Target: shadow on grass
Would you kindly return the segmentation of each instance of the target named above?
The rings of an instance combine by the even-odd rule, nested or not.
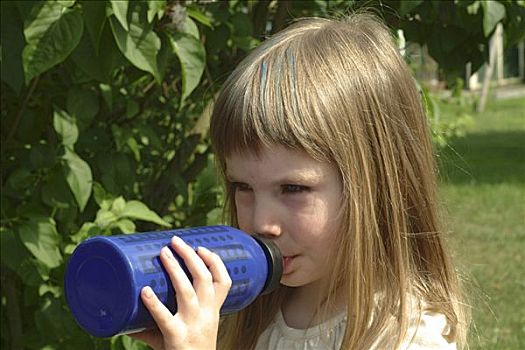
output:
[[[525,184],[525,131],[496,131],[484,133],[474,133],[450,141],[449,145],[439,152],[438,160],[440,171],[441,182],[455,184],[481,184],[518,183]]]

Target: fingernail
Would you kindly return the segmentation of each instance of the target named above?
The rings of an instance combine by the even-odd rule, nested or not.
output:
[[[203,246],[199,246],[197,249],[197,251],[201,251],[201,250],[208,253],[208,252],[212,252],[210,250]]]
[[[172,251],[168,247],[164,247],[163,249],[162,247],[162,253],[168,258],[174,260],[174,257]]]
[[[182,244],[185,242],[178,236],[173,236],[172,239],[172,243],[178,245]]]
[[[151,288],[152,287],[147,286],[143,288],[143,293],[146,298],[151,298],[153,296],[153,292]]]

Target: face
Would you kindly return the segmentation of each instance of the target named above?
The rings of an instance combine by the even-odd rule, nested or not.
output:
[[[226,159],[228,181],[234,192],[239,227],[246,232],[260,234],[274,240],[284,256],[284,271],[281,283],[286,286],[297,287],[323,282],[331,268],[330,259],[333,253],[338,224],[337,218],[341,205],[342,187],[340,177],[335,167],[328,163],[316,161],[304,152],[296,151],[279,146],[265,147],[258,156],[249,152],[241,154],[235,153]]]

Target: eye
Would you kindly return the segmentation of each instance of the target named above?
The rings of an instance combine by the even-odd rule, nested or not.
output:
[[[309,187],[300,185],[292,184],[284,184],[286,185],[282,185],[281,188],[282,193],[290,193],[290,194],[307,192],[311,189]]]
[[[230,185],[231,190],[235,192],[244,192],[251,191],[251,189],[249,185],[245,183],[239,182],[230,182],[229,187]]]

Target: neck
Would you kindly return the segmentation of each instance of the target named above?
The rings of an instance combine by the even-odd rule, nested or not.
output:
[[[290,327],[300,329],[305,329],[319,324],[333,317],[346,309],[346,303],[341,292],[336,293],[335,300],[330,300],[330,305],[326,305],[327,299],[326,293],[320,293],[323,289],[318,285],[308,285],[300,287],[288,288],[282,307],[282,311],[285,322]]]

